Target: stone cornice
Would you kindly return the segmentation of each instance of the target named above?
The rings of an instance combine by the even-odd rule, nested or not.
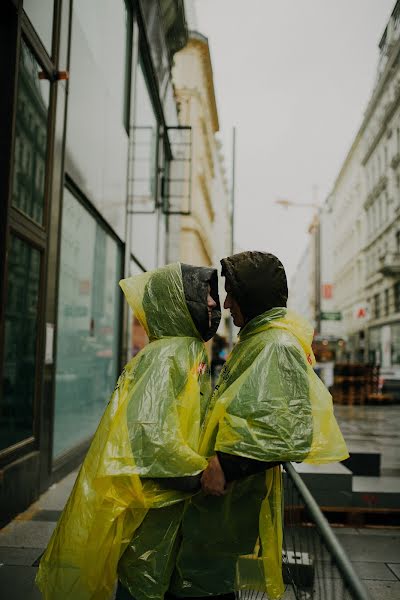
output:
[[[219,131],[219,124],[218,111],[216,103],[213,73],[211,58],[208,41],[206,37],[199,33],[194,31],[190,31],[188,42],[186,48],[192,47],[198,51],[199,51],[201,57],[204,74],[207,84],[207,98],[212,120],[212,125],[214,133]]]
[[[400,101],[400,86],[396,95],[396,96],[387,108],[383,119],[381,125],[379,129],[362,160],[362,165],[365,166],[378,144],[380,140],[384,134],[387,127],[394,114],[398,108]]]
[[[203,228],[197,220],[192,216],[184,216],[181,229],[182,233],[185,232],[192,232],[197,236],[200,241],[202,247],[205,254],[208,258],[210,266],[212,263],[212,258],[213,250],[209,239],[205,233]]]
[[[388,179],[387,175],[382,175],[372,190],[368,195],[364,203],[364,209],[368,209],[375,199],[378,198],[381,193],[386,189],[388,181]]]
[[[215,213],[212,205],[209,188],[207,184],[206,179],[203,172],[198,175],[201,189],[202,190],[206,205],[208,210],[210,221],[213,222],[215,218]]]
[[[398,56],[400,52],[400,39],[394,49],[391,57],[374,91],[373,92],[367,108],[364,114],[363,120],[350,149],[335,180],[331,193],[334,194],[335,190],[347,168],[348,164],[360,142],[363,134],[380,99],[384,92],[388,79],[390,79],[393,74],[393,68]],[[366,162],[369,159],[364,157]]]

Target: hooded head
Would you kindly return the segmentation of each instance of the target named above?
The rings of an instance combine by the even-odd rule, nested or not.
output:
[[[120,285],[131,308],[145,330],[150,340],[158,339],[169,336],[200,337],[206,341],[213,336],[218,326],[220,318],[220,309],[217,285],[217,271],[209,268],[195,267],[174,263],[161,268],[119,281]],[[211,295],[217,305],[212,309],[211,320],[211,326],[209,326],[209,317],[207,305],[208,285],[210,285]]]
[[[196,327],[204,341],[211,339],[217,331],[221,316],[220,304],[218,292],[218,281],[217,270],[207,267],[199,267],[185,264],[181,264],[182,279],[186,303],[193,321]],[[207,300],[209,293],[215,304],[214,308],[208,307]]]
[[[255,317],[275,307],[286,307],[287,303],[288,291],[286,275],[283,265],[275,255],[258,251],[246,251],[221,260],[222,274],[226,279],[230,293],[239,306],[244,319],[243,325]]]

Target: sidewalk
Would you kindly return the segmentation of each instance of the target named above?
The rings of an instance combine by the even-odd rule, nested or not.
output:
[[[75,471],[58,483],[53,485],[36,503],[0,531],[0,597],[4,600],[39,600],[41,596],[33,581],[37,570],[37,563],[54,529],[58,518],[73,485],[76,475]],[[335,532],[360,576],[364,581],[374,600],[397,600],[400,596],[400,529],[369,529],[335,528]],[[285,597],[292,598],[290,591]]]
[[[0,597],[5,600],[38,600],[42,597],[34,583],[38,560],[46,547],[74,483],[77,473],[75,471],[53,486],[35,503],[25,512],[20,514],[9,524],[0,531]]]

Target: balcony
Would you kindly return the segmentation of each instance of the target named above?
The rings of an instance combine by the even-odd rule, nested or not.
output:
[[[393,157],[391,161],[391,168],[395,170],[399,166],[400,162],[400,152],[399,152],[394,156]]]
[[[384,275],[391,276],[395,276],[400,274],[400,252],[395,253],[391,252],[393,253],[388,253],[381,257],[380,260],[379,272]]]

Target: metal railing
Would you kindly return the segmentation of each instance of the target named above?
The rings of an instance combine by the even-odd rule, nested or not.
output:
[[[359,577],[356,573],[350,561],[312,495],[291,463],[284,463],[284,510],[285,516],[284,531],[283,573],[285,582],[288,586],[283,600],[370,600],[370,596]]]

